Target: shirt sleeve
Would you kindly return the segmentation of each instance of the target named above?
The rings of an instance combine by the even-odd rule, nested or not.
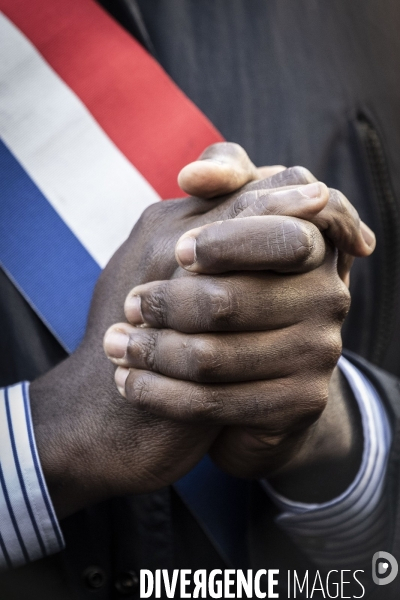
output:
[[[56,518],[40,465],[34,437],[29,400],[29,384],[25,382],[6,388],[0,388],[0,569],[15,567],[60,551],[64,546],[62,534]]]
[[[317,504],[308,504],[292,501],[276,493],[270,484],[264,482],[267,492],[283,512],[277,517],[277,522],[303,551],[321,568],[332,568],[333,564],[338,566],[361,565],[368,563],[375,552],[385,546],[389,525],[388,519],[387,500],[384,489],[388,458],[392,435],[386,412],[376,390],[365,376],[351,363],[343,357],[339,360],[339,367],[348,380],[358,404],[361,415],[364,439],[364,446],[361,465],[355,480],[345,492],[329,502]]]

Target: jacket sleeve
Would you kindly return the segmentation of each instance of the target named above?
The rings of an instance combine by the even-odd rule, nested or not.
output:
[[[25,382],[5,388],[0,388],[0,570],[22,565],[59,551],[64,547],[64,542],[45,483],[36,447],[32,425],[29,401],[29,384]]]

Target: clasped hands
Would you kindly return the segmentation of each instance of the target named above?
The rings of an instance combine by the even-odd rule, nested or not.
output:
[[[147,209],[130,236],[105,269],[96,288],[84,342],[71,357],[31,386],[34,422],[42,464],[57,511],[62,516],[98,500],[118,494],[148,492],[174,482],[196,464],[207,451],[220,467],[239,477],[270,477],[285,492],[301,470],[314,473],[311,490],[292,488],[299,499],[308,501],[329,499],[315,493],[315,473],[343,460],[348,467],[335,482],[322,486],[328,496],[339,492],[353,478],[362,445],[355,407],[346,396],[346,387],[335,367],[341,352],[341,326],[349,307],[348,277],[353,256],[369,256],[376,240],[344,195],[321,184],[303,167],[256,169],[241,148],[233,144],[216,144],[180,173],[180,184],[193,197],[156,204]],[[113,386],[114,367],[106,360],[101,347],[105,330],[104,351],[116,367],[115,380],[119,393]],[[49,435],[49,419],[54,427]]]
[[[343,280],[347,282],[352,255],[366,256],[373,250],[374,239],[345,198],[335,190],[329,190],[301,168],[282,171],[278,168],[258,172],[241,149],[232,145],[217,145],[208,149],[203,160],[218,160],[225,151],[226,163],[221,166],[198,162],[187,167],[180,176],[182,187],[199,196],[230,192],[229,186],[265,176],[269,176],[235,197],[224,201],[219,207],[216,221],[191,229],[178,240],[174,251],[179,266],[169,280],[153,281],[136,287],[128,294],[125,304],[126,323],[113,324],[105,336],[104,349],[117,368],[115,378],[118,389],[134,406],[164,418],[191,424],[207,422],[216,434],[208,449],[215,462],[235,475],[255,477],[273,473],[288,462],[305,442],[310,426],[318,420],[326,406],[331,375],[341,352],[340,327],[349,307],[349,294]],[[219,180],[218,188],[209,182],[210,172]],[[334,245],[342,252],[339,270]],[[326,244],[321,231],[331,243]]]

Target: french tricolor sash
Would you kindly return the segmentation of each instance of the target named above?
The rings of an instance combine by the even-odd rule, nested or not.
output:
[[[92,0],[0,0],[0,264],[30,304],[67,351],[72,352],[82,339],[94,286],[101,271],[115,251],[127,237],[144,208],[155,201],[183,195],[176,183],[177,174],[184,165],[196,159],[208,144],[222,140],[221,135],[201,112],[182,92],[148,53]],[[234,564],[239,562],[244,541],[245,485],[219,471],[207,457],[188,475],[176,484],[176,488],[228,562]]]

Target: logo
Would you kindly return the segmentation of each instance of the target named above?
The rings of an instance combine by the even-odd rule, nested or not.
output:
[[[396,577],[398,573],[398,563],[394,556],[387,552],[383,551],[379,551],[374,554],[372,561],[372,577],[375,584],[380,585],[386,585],[391,583]]]

